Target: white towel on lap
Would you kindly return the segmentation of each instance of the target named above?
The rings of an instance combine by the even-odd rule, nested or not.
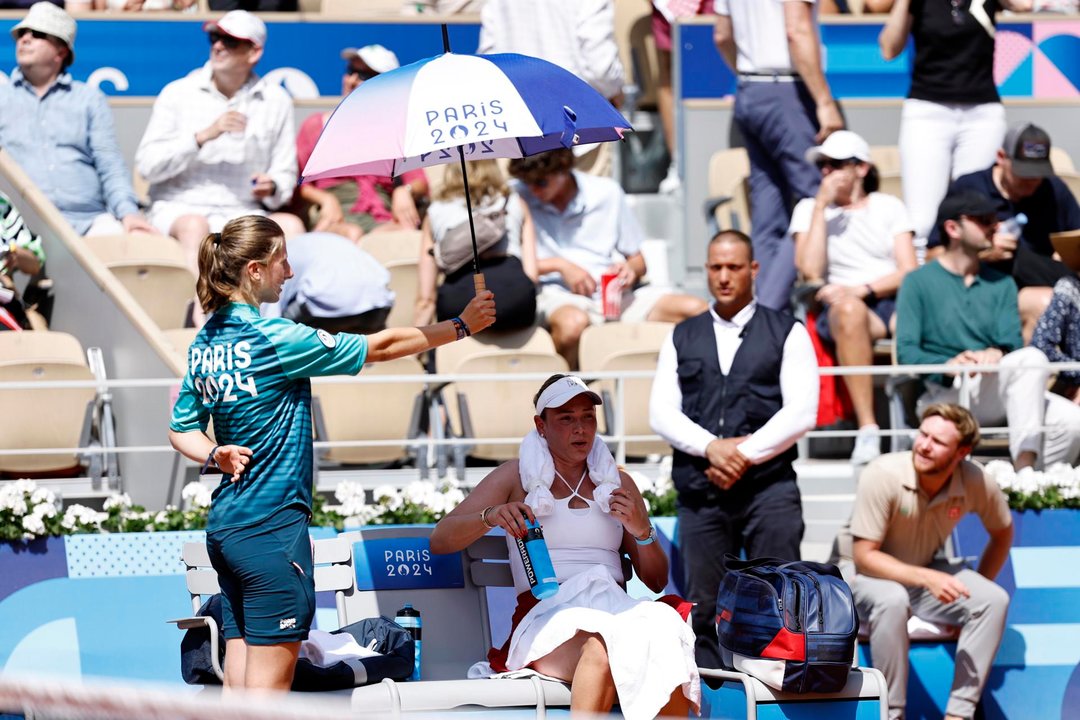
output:
[[[600,634],[607,647],[612,674],[623,714],[631,720],[654,717],[668,701],[674,689],[680,687],[697,712],[700,705],[700,681],[694,653],[695,637],[690,627],[672,607],[663,603],[630,598],[602,568],[597,567],[579,573],[562,584],[557,594],[538,603],[519,623],[511,640],[507,665],[509,670],[519,669],[550,653],[581,631]]]

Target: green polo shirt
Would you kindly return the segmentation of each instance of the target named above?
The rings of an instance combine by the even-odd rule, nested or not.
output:
[[[966,285],[963,277],[948,271],[936,260],[906,275],[900,289],[897,304],[897,356],[900,364],[943,364],[965,350],[977,351],[993,347],[1007,354],[1023,346],[1017,300],[1017,286],[1011,277],[983,265],[970,286]],[[932,382],[942,382],[942,375],[927,377]]]
[[[365,360],[368,346],[366,336],[343,333],[334,335],[280,318],[262,318],[255,306],[233,303],[214,312],[189,348],[187,372],[173,410],[170,428],[177,432],[205,431],[212,416],[216,441],[222,445],[233,444],[252,448],[252,460],[238,481],[226,474],[214,493],[207,526],[210,531],[254,525],[287,506],[310,511],[313,475],[313,446],[310,377],[358,374]]]
[[[993,479],[986,476],[980,465],[967,461],[961,462],[948,483],[932,498],[919,486],[912,460],[911,451],[883,455],[868,464],[859,477],[850,528],[851,536],[881,543],[880,550],[903,562],[917,566],[928,566],[964,515],[972,512],[978,515],[987,531],[993,533],[1011,525],[1012,519],[1005,495]]]

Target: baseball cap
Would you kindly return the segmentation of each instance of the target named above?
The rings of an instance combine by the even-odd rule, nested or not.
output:
[[[347,60],[358,58],[374,71],[378,73],[384,73],[398,68],[400,64],[396,54],[381,45],[373,44],[358,48],[346,48],[341,53],[341,58]]]
[[[805,155],[807,162],[815,163],[822,158],[837,160],[855,159],[865,162],[871,162],[869,147],[866,141],[858,134],[848,130],[839,130],[830,134],[822,144],[808,149]]]
[[[1054,175],[1049,157],[1051,146],[1050,137],[1044,130],[1030,123],[1023,123],[1011,127],[1006,134],[1003,144],[1003,150],[1012,161],[1012,170],[1015,175],[1024,178],[1042,178]]]
[[[581,379],[575,376],[569,375],[557,380],[549,385],[541,394],[536,403],[536,414],[540,415],[544,409],[560,407],[579,395],[587,394],[595,405],[602,405],[603,401],[597,393],[589,389]]]
[[[26,16],[10,30],[13,38],[17,38],[18,32],[24,28],[41,32],[57,38],[65,43],[71,52],[70,62],[74,60],[74,43],[76,35],[76,22],[68,13],[53,3],[47,2],[38,2],[31,6]]]
[[[940,204],[936,224],[941,229],[946,220],[959,220],[961,216],[975,217],[996,216],[997,208],[989,196],[981,192],[973,190],[962,190],[949,193]]]
[[[203,30],[207,32],[218,32],[237,39],[250,42],[259,47],[265,47],[267,32],[265,23],[255,15],[243,10],[234,10],[227,13],[216,21],[207,21],[203,26]]]

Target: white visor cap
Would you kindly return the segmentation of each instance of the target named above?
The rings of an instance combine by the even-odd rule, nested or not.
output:
[[[560,407],[578,395],[587,394],[595,405],[602,405],[603,401],[597,393],[589,389],[581,379],[571,375],[559,379],[547,387],[541,394],[536,403],[536,414],[541,415],[544,409]]]

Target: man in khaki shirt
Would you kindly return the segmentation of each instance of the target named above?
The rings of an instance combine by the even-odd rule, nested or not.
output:
[[[925,409],[912,452],[887,454],[870,463],[860,476],[851,524],[852,547],[856,576],[851,588],[861,619],[869,625],[872,662],[885,675],[889,690],[889,718],[895,720],[904,718],[908,672],[908,617],[913,614],[930,621],[963,626],[958,643],[953,684],[946,710],[946,720],[972,719],[1003,634],[1009,598],[1006,592],[993,581],[1008,557],[1013,535],[1012,519],[1004,494],[977,464],[964,460],[978,440],[978,424],[969,411],[952,404],[935,404]],[[990,537],[976,572],[963,566],[933,559],[962,517],[969,512],[977,513]]]

